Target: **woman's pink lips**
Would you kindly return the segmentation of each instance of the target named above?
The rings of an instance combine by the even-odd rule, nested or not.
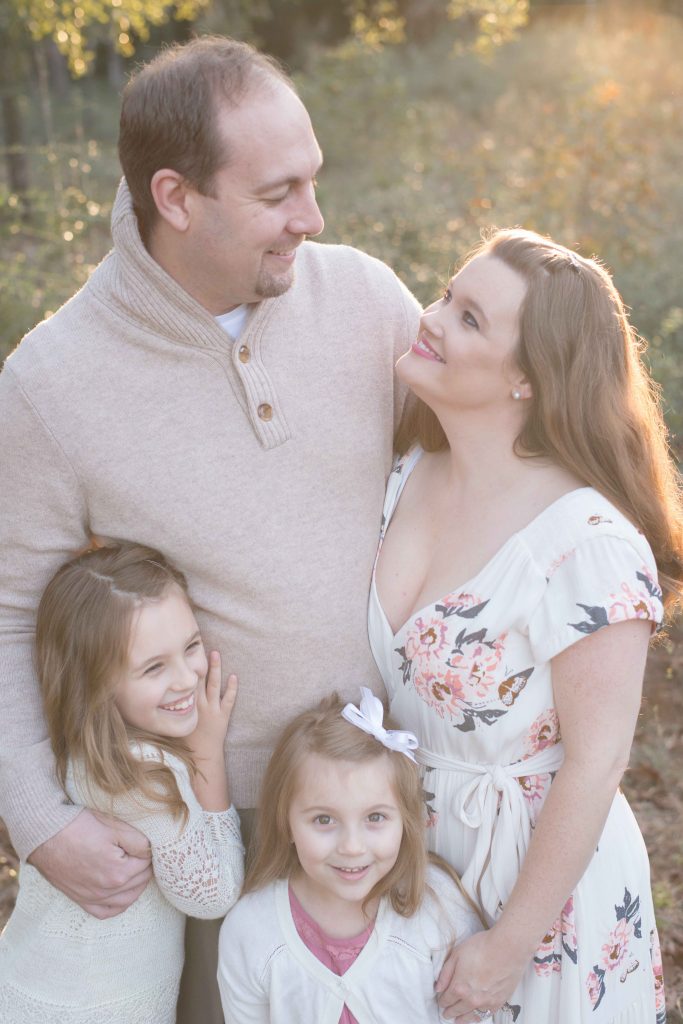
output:
[[[445,360],[437,353],[427,341],[424,335],[420,335],[411,347],[411,351],[423,358],[434,361],[445,363]]]

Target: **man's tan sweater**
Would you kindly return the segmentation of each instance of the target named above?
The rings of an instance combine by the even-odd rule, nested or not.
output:
[[[34,615],[42,588],[59,565],[93,536],[132,539],[159,548],[186,573],[207,647],[219,648],[225,671],[237,671],[241,685],[228,736],[227,759],[232,796],[238,807],[253,807],[276,733],[292,716],[333,690],[355,701],[361,683],[383,692],[365,632],[367,592],[379,529],[385,480],[390,470],[393,428],[402,397],[394,393],[393,363],[416,335],[418,306],[387,266],[349,247],[303,243],[297,255],[295,285],[284,295],[255,304],[238,343],[155,263],[141,244],[127,189],[122,185],[112,214],[114,248],[78,294],[26,337],[0,374],[0,523],[0,717],[1,771],[0,812],[22,857],[67,824],[78,811],[65,805],[54,776],[38,690],[31,667]]]

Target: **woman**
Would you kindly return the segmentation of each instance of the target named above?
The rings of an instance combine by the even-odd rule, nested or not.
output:
[[[370,638],[390,696],[392,715],[421,738],[432,848],[451,862],[491,923],[490,930],[468,939],[453,952],[439,980],[445,1014],[462,1022],[486,1019],[521,1024],[664,1024],[664,995],[647,856],[637,824],[618,786],[627,764],[639,707],[648,642],[666,604],[674,604],[683,574],[681,499],[654,390],[640,360],[639,345],[608,273],[598,264],[528,231],[499,231],[476,250],[439,300],[424,312],[417,341],[396,366],[417,398],[399,432],[399,459],[389,482],[382,535],[370,601]]]

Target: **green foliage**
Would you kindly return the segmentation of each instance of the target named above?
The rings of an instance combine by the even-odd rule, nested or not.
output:
[[[71,0],[3,0],[9,16],[16,19],[17,24],[25,27],[33,40],[52,39],[67,59],[74,77],[85,74],[95,55],[89,44],[89,33],[94,28],[106,26],[109,38],[116,50],[124,56],[133,56],[136,40],[145,41],[149,38],[149,26],[164,24],[171,16],[181,20],[194,20],[210,0],[79,0],[75,3]]]
[[[473,18],[476,27],[472,48],[481,56],[490,57],[496,48],[514,39],[516,35],[527,23],[529,14],[529,0],[449,0],[448,7],[449,16],[454,19]]]
[[[677,56],[683,43],[683,24],[677,18],[646,19],[603,28],[599,21],[538,21],[484,64],[471,53],[452,57],[453,39],[445,33],[426,49],[387,48],[371,57],[347,45],[334,54],[320,54],[300,83],[326,156],[320,195],[327,222],[324,240],[342,239],[364,248],[396,267],[421,301],[432,301],[455,263],[489,226],[522,225],[551,235],[587,255],[598,253],[611,268],[638,330],[650,341],[649,357],[654,373],[664,386],[665,409],[672,429],[683,437],[683,324],[681,320],[680,255],[683,251],[683,67]]]
[[[314,121],[325,156],[318,194],[328,223],[322,241],[345,241],[363,248],[393,265],[422,302],[435,298],[453,266],[487,227],[519,224],[547,233],[587,255],[598,252],[612,270],[640,333],[650,341],[648,357],[663,390],[669,426],[683,439],[683,304],[679,279],[683,246],[683,80],[683,23],[677,18],[651,16],[647,21],[629,20],[603,28],[598,20],[538,19],[484,64],[472,51],[454,56],[454,41],[462,35],[457,21],[425,47],[409,45],[373,50],[354,38],[334,50],[314,49],[297,83]],[[118,107],[117,97],[101,92],[94,107],[84,100],[92,91],[75,89],[69,106],[55,105],[56,149],[48,151],[39,145],[31,149],[35,222],[29,233],[16,200],[0,182],[0,269],[4,287],[0,304],[0,351],[6,352],[35,321],[67,298],[108,248],[108,213],[119,173],[113,143]]]

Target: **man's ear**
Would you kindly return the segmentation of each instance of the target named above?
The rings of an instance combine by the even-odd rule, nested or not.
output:
[[[188,196],[189,187],[183,177],[178,172],[171,169],[165,168],[155,172],[150,183],[150,190],[160,216],[172,227],[176,230],[182,232],[186,231],[190,223]]]

